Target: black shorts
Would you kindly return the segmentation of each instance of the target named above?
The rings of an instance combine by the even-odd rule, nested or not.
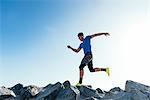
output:
[[[93,64],[92,59],[93,61],[92,53],[89,53],[85,54],[85,56],[83,58],[79,67],[80,70],[84,70],[83,69],[87,64],[90,71],[91,71],[95,70],[93,68]]]

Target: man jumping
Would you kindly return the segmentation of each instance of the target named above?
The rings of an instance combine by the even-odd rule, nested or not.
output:
[[[80,86],[82,83],[83,76],[84,74],[84,70],[83,70],[86,65],[87,65],[91,73],[92,72],[105,71],[108,75],[109,77],[109,68],[93,68],[93,64],[92,59],[93,59],[92,55],[91,46],[91,39],[95,37],[103,35],[108,36],[111,34],[107,33],[98,33],[91,35],[89,35],[84,38],[84,35],[82,32],[78,33],[78,37],[81,42],[82,40],[82,42],[79,47],[80,48],[74,49],[76,48],[72,48],[69,44],[67,47],[77,53],[83,48],[84,54],[85,54],[83,58],[79,67],[80,71],[79,75],[80,73],[79,83],[77,83],[77,86]]]

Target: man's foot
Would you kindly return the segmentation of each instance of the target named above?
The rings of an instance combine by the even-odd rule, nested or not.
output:
[[[81,86],[81,84],[79,83],[77,83],[76,86]]]
[[[107,75],[108,74],[109,77],[110,75],[109,68],[107,66],[106,71]]]

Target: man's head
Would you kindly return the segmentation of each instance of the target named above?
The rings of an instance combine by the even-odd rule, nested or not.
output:
[[[79,32],[81,33],[78,33],[78,37],[80,41],[83,41],[84,40],[84,36],[83,32]]]

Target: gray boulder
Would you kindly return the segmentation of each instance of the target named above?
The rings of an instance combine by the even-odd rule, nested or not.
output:
[[[35,100],[54,100],[61,89],[62,88],[62,84],[59,82],[58,82],[55,84],[54,85],[50,84],[45,87],[36,95]]]
[[[13,91],[3,86],[1,87],[0,88],[0,96],[5,95],[11,95],[15,97],[16,97],[16,96]]]
[[[150,87],[136,82],[130,81],[128,81],[126,82],[125,91],[121,90],[119,87],[111,89],[110,91],[105,93],[105,96],[100,100],[150,100]]]
[[[98,91],[91,88],[87,86],[81,85],[83,86],[78,86],[78,88],[80,92],[80,99],[83,100],[88,100],[89,98],[89,100],[93,98],[95,98],[99,99],[103,98],[104,94],[102,94],[98,93]]]
[[[129,92],[127,93],[131,93],[131,100],[150,100],[147,96],[148,95],[146,95],[140,91],[136,89],[133,89]]]
[[[69,81],[68,80],[63,83],[64,88],[68,89],[66,88],[70,88],[71,85]]]
[[[36,95],[37,94],[40,92],[41,88],[38,87],[33,85],[29,85],[31,86],[27,86],[22,88],[18,88],[18,91],[17,89],[15,90],[13,86],[12,88],[14,92],[15,91],[17,93],[17,100],[24,100],[28,99],[26,100],[34,98]],[[20,92],[20,93],[17,92],[21,91]]]
[[[108,92],[105,92],[105,94],[103,98],[101,99],[104,100],[123,100],[123,99],[123,98],[126,94],[123,90],[118,87],[116,87],[112,89]],[[129,99],[125,99],[124,100],[128,100]]]
[[[0,88],[0,100],[3,100],[8,98],[12,98],[16,97],[16,96],[13,91],[3,86],[1,87]]]
[[[71,86],[70,82],[69,81],[65,81],[63,84],[63,88],[59,93],[57,96],[56,100],[79,100],[80,96],[80,91],[76,88],[78,87]]]
[[[23,85],[19,83],[20,84],[17,84],[11,88],[10,89],[14,92],[16,96],[20,95],[20,94],[23,89]]]
[[[132,94],[132,98],[135,100],[150,100],[150,87],[137,82],[134,82],[129,80],[126,82],[125,91]]]
[[[97,88],[96,90],[99,94],[103,94],[106,93],[99,88]]]
[[[25,87],[27,91],[31,94],[32,97],[36,96],[36,95],[43,89],[34,85],[30,85],[26,87]]]
[[[69,81],[65,81],[62,85],[59,81],[55,84],[50,84],[45,87],[42,87],[42,88],[32,85],[24,87],[23,86],[22,84],[18,84],[12,87],[13,88],[0,87],[0,100],[150,100],[150,87],[133,81],[128,80],[130,81],[127,81],[125,86],[125,90],[123,90],[118,87],[116,87],[109,90],[111,91],[103,91],[99,88],[95,89],[92,89],[92,86],[87,86],[83,85],[79,86],[72,86]]]

